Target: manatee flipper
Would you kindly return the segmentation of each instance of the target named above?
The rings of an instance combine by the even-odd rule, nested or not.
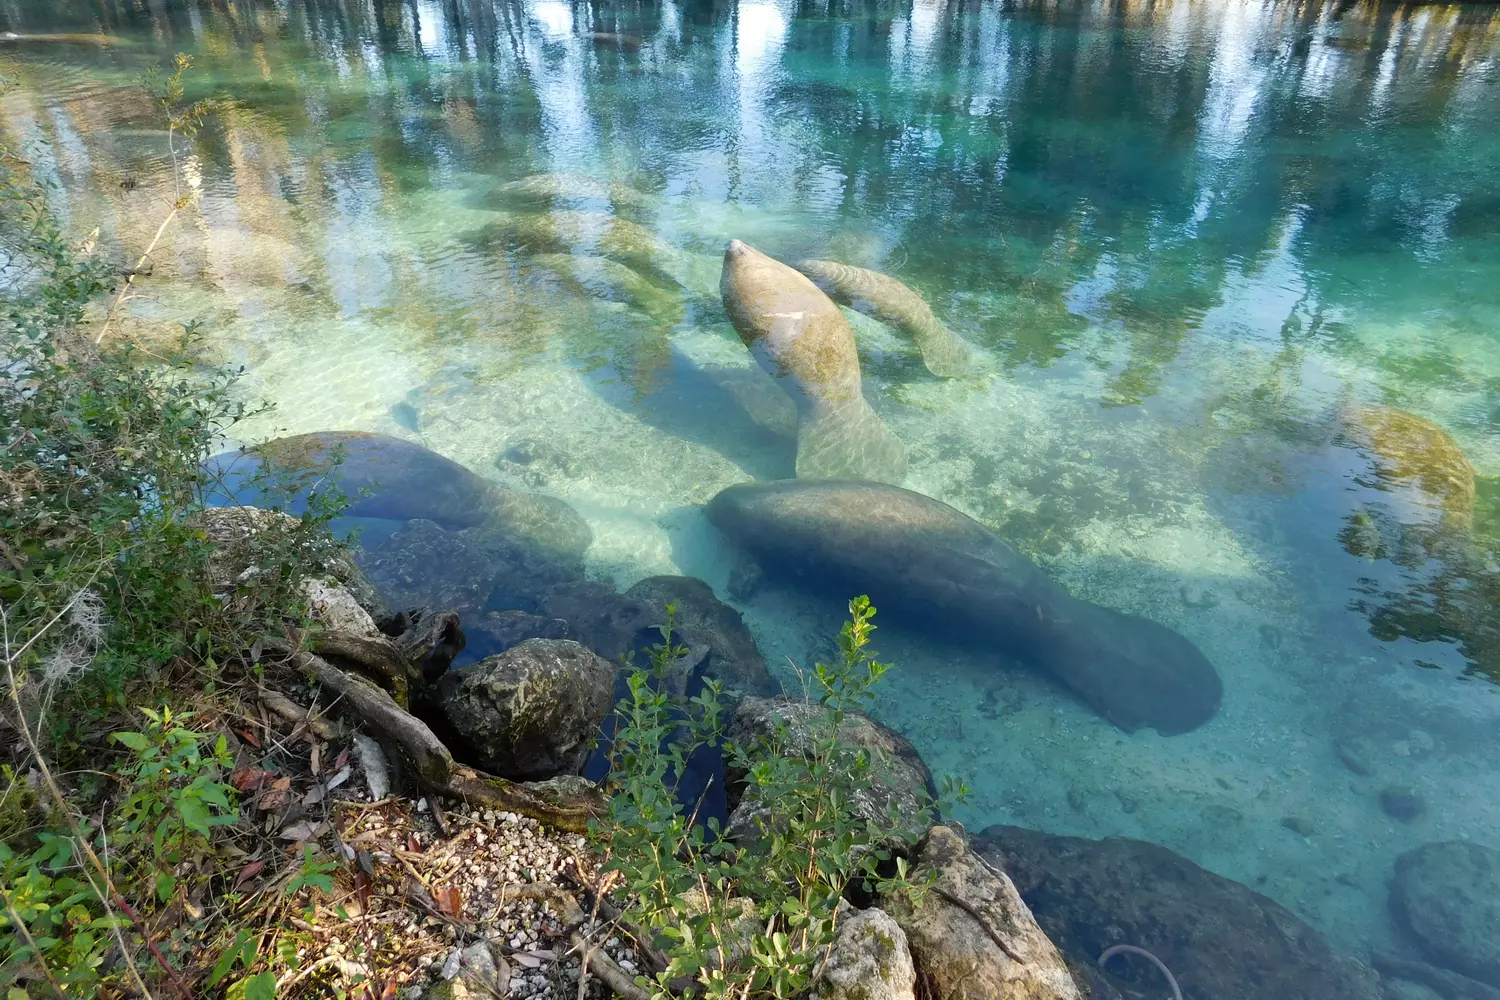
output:
[[[970,346],[938,319],[921,296],[896,278],[876,271],[824,260],[802,260],[793,266],[837,302],[907,334],[917,346],[929,371],[940,377],[957,378],[971,373]]]
[[[932,374],[945,378],[961,378],[972,372],[971,351],[966,343],[939,321],[930,327],[908,328],[917,344],[926,366]]]
[[[861,396],[851,400],[820,405],[809,409],[799,421],[796,471],[798,478],[817,478],[867,480],[899,485],[905,480],[907,458],[904,446]]]

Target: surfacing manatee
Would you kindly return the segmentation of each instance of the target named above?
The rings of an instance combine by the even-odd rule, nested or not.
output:
[[[723,303],[736,330],[761,367],[779,381],[798,406],[798,443],[796,470],[798,477],[864,479],[900,484],[906,473],[906,450],[863,398],[861,374],[853,334],[836,305],[803,275],[738,240],[731,241],[725,253],[720,287]]]
[[[967,344],[938,320],[926,302],[913,290],[895,278],[880,272],[823,260],[801,260],[794,267],[836,301],[907,334],[917,345],[929,370],[936,376],[955,378],[967,374],[970,366],[970,351]]]
[[[1163,735],[1183,734],[1204,724],[1216,714],[1223,694],[1221,680],[1203,653],[1188,639],[1157,623],[1074,598],[1030,561],[982,525],[946,504],[904,489],[867,482],[786,480],[735,485],[722,491],[707,505],[708,518],[733,541],[756,557],[768,573],[788,575],[809,585],[835,588],[840,597],[866,593],[883,612],[922,623],[942,633],[979,641],[1049,672],[1108,720],[1128,732],[1150,726]]]
[[[209,459],[209,470],[239,502],[253,502],[243,492],[255,490],[254,476],[265,463],[288,476],[299,493],[318,488],[320,479],[329,475],[349,500],[348,516],[403,520],[426,519],[452,531],[484,526],[550,553],[575,556],[587,549],[593,536],[586,522],[564,501],[538,494],[517,493],[490,482],[453,461],[412,442],[377,434],[347,431],[325,431],[280,438],[244,452],[228,453]],[[332,463],[337,454],[343,459],[335,468]]]

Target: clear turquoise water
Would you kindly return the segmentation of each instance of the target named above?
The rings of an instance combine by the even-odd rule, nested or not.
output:
[[[758,374],[715,299],[722,244],[735,236],[782,257],[826,256],[890,272],[917,290],[983,358],[972,379],[938,381],[901,337],[852,314],[871,403],[911,451],[909,486],[957,506],[1007,537],[1081,595],[1170,624],[1204,648],[1226,680],[1222,715],[1186,737],[1120,733],[1043,683],[982,657],[888,629],[881,650],[896,663],[878,713],[914,740],[935,771],[959,774],[975,788],[963,820],[1154,840],[1276,897],[1354,952],[1385,941],[1384,884],[1400,851],[1449,836],[1500,844],[1499,697],[1474,671],[1500,662],[1495,535],[1500,518],[1500,16],[1492,6],[1372,4],[787,4],[347,3],[135,4],[5,0],[0,31],[107,33],[107,46],[54,39],[0,41],[0,129],[56,184],[73,224],[138,253],[173,191],[165,143],[137,80],[148,66],[180,50],[195,55],[188,96],[217,98],[220,109],[180,152],[202,161],[203,202],[170,229],[124,331],[148,344],[187,319],[204,319],[211,349],[249,367],[248,389],[278,404],[242,435],[362,428],[416,439],[498,481],[566,497],[595,527],[590,571],[623,584],[650,573],[685,571],[725,591],[732,559],[699,507],[731,482],[791,475],[785,404]],[[671,248],[645,290],[569,283],[541,258],[532,223],[549,209],[615,213],[644,225]],[[1395,481],[1340,413],[1355,400],[1395,407],[1445,430],[1475,469],[1478,499],[1456,515],[1433,490]],[[820,653],[838,611],[772,592],[739,604],[772,662]],[[559,170],[630,189],[536,203],[496,195],[506,181]],[[1428,809],[1409,825],[1381,813],[1380,788],[1415,787]],[[1357,746],[1373,773],[1352,774],[1339,747]],[[633,35],[640,49],[592,41],[593,31]],[[502,456],[519,443],[537,457],[524,466]]]

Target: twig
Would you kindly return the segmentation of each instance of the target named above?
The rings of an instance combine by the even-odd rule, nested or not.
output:
[[[111,323],[117,318],[118,312],[127,295],[134,287],[133,283],[137,273],[146,264],[168,226],[181,209],[180,201],[164,219],[144,252],[128,274],[117,296],[107,313],[101,329],[94,342],[95,346],[100,345],[107,334]]]
[[[25,939],[28,945],[36,953],[36,960],[50,984],[55,994],[59,997],[66,997],[65,993],[53,975],[45,960],[41,949],[27,926],[22,919],[7,894],[5,898],[6,908],[11,920],[18,931]]]
[[[127,900],[116,891],[114,901],[132,922],[141,934],[145,944],[156,961],[181,992],[185,1000],[192,1000],[192,991],[177,970],[170,965],[155,943],[154,939],[147,929],[139,915]]]
[[[9,654],[8,618],[0,613],[0,628],[3,632],[1,649],[6,649],[5,666],[10,696],[17,713],[17,724],[51,795],[62,813],[70,819],[74,829],[75,841],[111,892],[107,893],[93,883],[93,879],[85,869],[85,874],[107,916],[114,916],[108,897],[113,894],[113,885],[107,870],[82,833],[70,808],[42,754],[25,716],[13,667],[17,654]],[[121,949],[121,954],[142,996],[149,1000],[153,998],[116,923],[111,920],[111,929]],[[50,628],[64,612],[59,612],[45,628]],[[78,599],[76,594],[68,606]],[[40,635],[31,638],[33,643]]]
[[[993,929],[988,921],[979,911],[966,901],[939,886],[933,886],[932,891],[951,904],[966,912],[1010,959],[1018,964],[1026,964],[1023,958]]]

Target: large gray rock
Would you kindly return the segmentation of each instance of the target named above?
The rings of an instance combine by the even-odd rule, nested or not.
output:
[[[1199,728],[1218,712],[1223,684],[1209,661],[1191,641],[1161,624],[1074,598],[1030,561],[982,525],[946,504],[898,487],[869,482],[803,479],[740,484],[725,489],[708,504],[707,515],[730,539],[761,560],[766,569],[842,597],[866,593],[879,608],[949,634],[965,635],[1045,670],[1103,716],[1127,732],[1149,726],[1168,736]]]
[[[531,639],[497,656],[446,674],[438,683],[436,705],[460,758],[494,774],[515,780],[538,779],[577,772],[586,760],[599,727],[611,707],[614,670],[606,661],[574,641]]]
[[[930,874],[936,879],[916,903],[908,893],[897,891],[881,898],[881,903],[906,934],[911,953],[937,996],[946,1000],[1081,1000],[1079,991],[1059,951],[1037,923],[1010,880],[968,849],[963,836],[947,826],[933,827],[922,846],[913,878],[920,884]]]
[[[1151,951],[1173,971],[1185,995],[1197,1000],[1243,1000],[1264,997],[1280,1000],[1379,1000],[1379,977],[1362,963],[1334,951],[1320,934],[1277,903],[1236,882],[1217,876],[1158,845],[1122,838],[1093,841],[995,825],[974,842],[977,852],[1009,875],[1040,924],[1074,966],[1091,966],[1107,948],[1125,943]],[[1159,972],[1146,961],[1126,956],[1110,961],[1111,980],[1127,1000],[1160,1000],[1167,988]]]
[[[514,608],[533,611],[546,590],[566,581],[582,579],[582,561],[539,549],[522,539],[511,538],[493,524],[453,531],[425,519],[415,519],[382,541],[358,554],[359,564],[382,597],[394,609],[425,607],[454,610],[466,624],[482,615],[487,608]]]
[[[899,817],[896,841],[914,841],[926,831],[930,803],[937,796],[930,772],[911,743],[903,736],[861,714],[852,713],[846,717],[838,733],[839,740],[851,749],[869,751],[870,765],[862,787],[855,790],[850,804],[856,816],[872,824],[888,825],[892,811]],[[820,706],[784,697],[772,698],[746,697],[740,702],[730,725],[728,741],[748,749],[763,745],[785,726],[783,751],[788,754],[807,754],[820,736],[809,723],[823,711]],[[756,798],[754,790],[745,787],[743,774],[729,774],[732,810],[727,830],[732,837],[754,837],[767,806]]]
[[[755,643],[739,612],[718,599],[709,585],[695,578],[682,576],[654,576],[639,581],[625,593],[627,599],[647,601],[663,609],[670,604],[676,607],[676,623],[682,634],[682,641],[690,647],[700,646],[707,651],[699,670],[700,674],[722,682],[726,689],[749,695],[771,695],[778,689]]]
[[[379,543],[359,554],[360,565],[384,601],[394,609],[425,607],[453,610],[465,621],[480,614],[485,607],[500,570],[500,564],[463,532],[447,531],[431,520],[415,519]]]
[[[1431,961],[1493,986],[1500,986],[1500,851],[1464,840],[1430,843],[1399,856],[1391,893],[1391,909],[1398,923]]]
[[[854,913],[840,923],[837,936],[813,990],[813,995],[820,1000],[915,1000],[916,974],[904,931],[888,914],[876,907]]]

